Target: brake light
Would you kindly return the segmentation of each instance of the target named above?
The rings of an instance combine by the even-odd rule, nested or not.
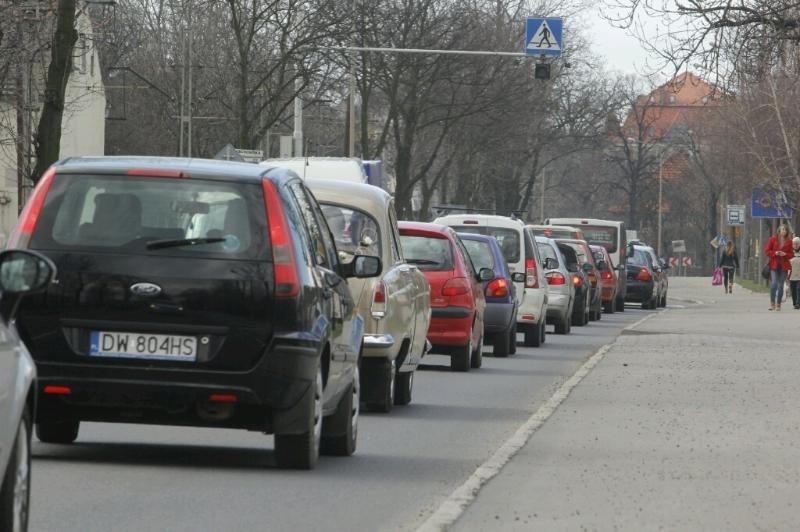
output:
[[[508,283],[505,279],[499,278],[491,281],[487,286],[484,294],[488,297],[505,297],[509,295]]]
[[[609,280],[613,279],[613,277],[611,271],[607,270],[603,270],[600,274],[601,279],[605,280]]]
[[[19,219],[19,223],[12,233],[7,244],[7,248],[26,248],[30,242],[30,240],[40,217],[46,197],[51,187],[56,173],[54,167],[50,167],[41,178],[34,189],[21,214]]]
[[[130,169],[125,173],[129,176],[146,177],[171,178],[186,178],[190,176],[185,172],[176,170],[168,169],[144,168],[133,168],[135,169]]]
[[[635,278],[637,280],[646,282],[651,280],[652,278],[651,274],[650,273],[647,268],[641,268],[637,274]]]
[[[209,397],[209,402],[216,403],[228,403],[226,404],[236,403],[238,399],[237,399],[236,395],[230,394],[211,394]]]
[[[575,287],[579,287],[582,286],[582,279],[580,276],[573,274],[572,278],[573,284]]]
[[[450,278],[444,285],[442,289],[442,295],[450,297],[467,294],[470,290],[470,287],[465,278]]]
[[[44,387],[43,392],[46,395],[71,395],[71,388],[68,386],[48,385]]]
[[[535,261],[531,258],[527,258],[525,264],[525,288],[537,288],[539,287]]]
[[[373,300],[371,308],[371,314],[373,318],[378,319],[385,317],[386,309],[386,288],[384,282],[381,281],[376,283],[373,292]]]
[[[266,178],[262,180],[262,184],[269,227],[273,258],[275,290],[275,296],[281,298],[295,297],[299,291],[299,279],[296,264],[294,247],[292,241],[287,218],[276,187],[273,182]]]
[[[550,272],[545,275],[549,285],[565,285],[566,281],[565,277],[559,272]]]

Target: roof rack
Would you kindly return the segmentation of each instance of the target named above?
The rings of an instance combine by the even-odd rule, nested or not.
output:
[[[494,215],[507,216],[513,219],[518,219],[522,220],[522,217],[526,211],[524,210],[511,210],[508,215],[500,214],[498,213],[497,209],[489,209],[473,208],[462,205],[432,205],[431,210],[438,216],[442,216],[456,212],[468,214],[489,214]]]

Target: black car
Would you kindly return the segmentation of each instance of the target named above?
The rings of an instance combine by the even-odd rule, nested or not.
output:
[[[320,451],[349,456],[355,449],[359,408],[358,365],[363,329],[345,278],[375,276],[380,269],[379,258],[359,255],[350,265],[339,264],[334,242],[318,204],[297,176],[287,170],[240,163],[170,158],[100,157],[68,159],[53,166],[39,181],[10,240],[10,245],[38,250],[56,263],[60,278],[44,294],[27,299],[20,310],[17,325],[36,362],[39,377],[36,434],[43,443],[72,443],[78,436],[80,421],[92,421],[239,428],[275,434],[275,459],[280,467],[312,468]]]
[[[666,305],[666,292],[662,293],[662,287],[660,274],[662,269],[656,263],[655,254],[650,252],[648,247],[640,245],[634,245],[632,254],[628,255],[626,263],[627,287],[625,302],[640,302],[643,309],[656,309],[662,298]]]

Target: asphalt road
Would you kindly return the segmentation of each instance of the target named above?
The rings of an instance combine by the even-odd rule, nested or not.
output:
[[[622,328],[649,313],[629,305],[625,313],[607,315],[585,327],[574,327],[570,336],[555,335],[549,326],[546,344],[540,348],[518,348],[517,354],[503,360],[485,356],[483,368],[465,374],[449,372],[449,358],[433,355],[426,357],[424,368],[416,376],[412,405],[396,408],[388,415],[364,414],[360,420],[358,450],[352,458],[322,457],[315,471],[287,471],[274,468],[271,436],[241,431],[129,425],[83,424],[78,441],[69,447],[34,443],[31,530],[86,531],[311,530],[413,530],[523,423],[592,353],[618,335]]]

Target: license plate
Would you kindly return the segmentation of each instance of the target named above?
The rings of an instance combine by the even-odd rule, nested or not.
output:
[[[123,358],[133,358],[163,360],[195,361],[197,354],[197,338],[188,336],[134,333],[91,331],[89,356]]]

